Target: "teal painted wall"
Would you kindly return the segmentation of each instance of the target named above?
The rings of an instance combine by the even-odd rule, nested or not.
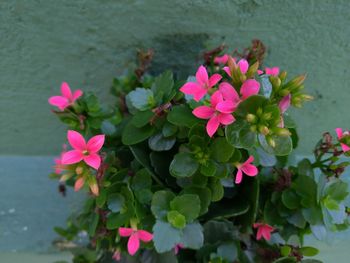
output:
[[[60,83],[67,80],[73,88],[96,91],[102,100],[106,100],[112,78],[122,71],[125,64],[132,60],[136,49],[142,47],[155,49],[156,54],[154,63],[157,70],[171,68],[184,71],[193,70],[198,62],[198,53],[206,47],[212,47],[224,42],[234,48],[242,48],[250,44],[250,39],[259,38],[269,47],[269,55],[266,64],[272,66],[276,65],[288,70],[292,74],[308,72],[307,89],[317,99],[305,106],[304,110],[294,112],[304,137],[301,142],[299,152],[308,154],[323,131],[338,126],[350,126],[350,116],[347,112],[350,95],[348,91],[350,56],[350,0],[289,1],[285,0],[195,0],[188,1],[143,0],[63,0],[59,1],[51,0],[1,0],[0,8],[0,155],[49,155],[58,153],[65,138],[64,129],[50,111],[46,98],[58,93]]]

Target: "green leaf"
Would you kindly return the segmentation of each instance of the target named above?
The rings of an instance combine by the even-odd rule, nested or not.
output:
[[[271,147],[267,142],[265,136],[261,134],[258,135],[259,142],[262,148],[268,153],[278,156],[284,156],[290,154],[293,148],[292,141],[290,137],[288,136],[271,136],[275,143],[275,147]]]
[[[176,141],[176,139],[174,138],[165,138],[162,133],[158,133],[149,138],[148,142],[150,149],[154,150],[155,151],[165,151],[169,150],[175,145]]]
[[[166,122],[163,127],[162,129],[162,133],[164,137],[170,137],[175,135],[178,129],[177,126],[172,124],[168,122]]]
[[[334,181],[325,188],[324,195],[328,195],[333,199],[340,202],[341,201],[343,201],[348,195],[348,184],[344,182],[339,179],[335,179]]]
[[[292,250],[290,246],[284,245],[286,246],[282,246],[280,249],[281,255],[285,257],[285,256],[289,256],[289,254],[290,254]]]
[[[318,249],[313,247],[306,246],[301,248],[300,247],[300,251],[304,257],[305,256],[312,257],[318,254],[319,252],[319,250]]]
[[[239,133],[240,131],[246,124],[245,122],[241,120],[238,120],[233,123],[233,124],[226,126],[225,131],[225,135],[228,142],[234,146],[238,148],[242,148],[240,141]]]
[[[150,121],[154,115],[154,114],[152,111],[148,110],[146,111],[142,111],[138,112],[132,117],[131,121],[130,121],[132,125],[138,128],[141,128],[150,123]]]
[[[105,189],[101,189],[99,195],[96,199],[96,205],[100,208],[102,208],[106,202],[107,198],[107,193]]]
[[[319,260],[313,259],[304,259],[300,262],[303,263],[322,263],[324,262]]]
[[[197,123],[201,121],[198,119],[192,114],[192,110],[186,105],[177,105],[179,106],[174,106],[170,112],[168,113],[167,120],[171,123],[178,126],[184,126],[190,128]]]
[[[292,188],[302,197],[301,202],[302,205],[307,208],[307,207],[311,207],[316,205],[317,201],[317,186],[315,181],[311,177],[303,175],[298,175],[297,179],[293,182]]]
[[[228,242],[230,243],[225,243],[220,245],[217,249],[217,254],[222,258],[230,262],[234,262],[237,258],[238,256],[238,252],[236,243],[232,242]]]
[[[268,103],[268,99],[265,98],[265,97],[258,95],[254,95],[256,96],[251,96],[241,103],[239,105],[235,112],[237,115],[238,116],[245,119],[247,114],[250,113],[255,114],[259,107],[260,108],[261,108]]]
[[[107,229],[111,230],[116,229],[120,227],[125,225],[129,220],[129,215],[127,214],[114,213],[110,213],[107,217]]]
[[[154,127],[149,125],[139,128],[135,127],[130,121],[124,128],[122,135],[122,143],[126,145],[133,145],[141,142],[145,140],[150,137],[153,133],[154,131]]]
[[[189,177],[193,175],[197,170],[199,166],[199,165],[190,153],[186,152],[182,152],[175,155],[173,160],[170,165],[169,170],[171,174],[172,175],[176,177]]]
[[[154,226],[153,227],[153,240],[155,248],[158,253],[163,253],[172,250],[175,246],[176,244],[180,243],[181,237],[181,232],[180,230],[175,228],[168,223],[160,220],[157,220]]]
[[[175,94],[175,90],[173,88],[174,84],[173,75],[171,71],[166,71],[163,73],[154,79],[155,80],[151,88],[153,92],[153,94],[155,94],[156,101],[159,103],[164,103],[170,101]]]
[[[95,234],[99,221],[99,217],[100,217],[98,213],[93,213],[95,214],[92,214],[91,220],[89,224],[88,233],[90,237],[93,237]]]
[[[235,227],[231,221],[224,220],[220,221],[216,220],[209,220],[211,221],[207,221],[204,225],[204,236],[205,244],[214,244],[220,242],[230,241],[235,240],[238,238],[238,231]]]
[[[256,144],[257,140],[257,133],[251,131],[249,126],[244,126],[239,132],[239,142],[242,148],[248,149],[251,148]]]
[[[200,223],[196,222],[194,222],[190,224],[187,224],[185,228],[184,227],[182,237],[180,243],[184,245],[184,247],[192,249],[199,249],[203,246],[204,240],[203,229]]]
[[[200,215],[202,215],[206,213],[211,202],[211,191],[206,187],[190,186],[192,187],[186,188],[184,189],[183,193],[188,194],[193,194],[198,195],[198,196],[200,199],[200,207],[201,207],[200,211]]]
[[[228,142],[225,138],[220,137],[215,139],[212,142],[210,146],[210,151],[211,157],[215,158],[213,159],[219,162],[227,162],[230,158],[232,155],[234,151],[234,147],[230,144]]]
[[[306,159],[304,159],[298,163],[298,174],[300,174],[308,176],[314,176],[314,174],[311,162],[309,161],[311,160],[304,158]]]
[[[167,213],[170,209],[170,204],[171,200],[173,200],[175,196],[172,192],[163,190],[154,193],[152,200],[151,206],[151,210],[153,214],[157,219],[161,219],[165,220]]]
[[[216,164],[212,159],[211,161],[210,159],[206,161],[206,163],[201,165],[200,168],[200,173],[206,176],[210,177],[215,175],[217,170],[217,168]]]
[[[284,191],[283,190],[282,197],[282,201],[284,205],[288,208],[293,210],[298,208],[300,204],[300,200],[298,196],[293,190],[289,189]]]
[[[108,197],[107,203],[108,207],[111,211],[116,213],[121,211],[125,202],[125,200],[124,196],[118,193],[116,193],[109,196]]]
[[[210,182],[209,182],[208,186],[211,191],[212,195],[212,202],[216,202],[221,200],[223,198],[224,194],[224,189],[219,179],[214,178],[210,178]]]
[[[276,165],[277,161],[276,157],[274,155],[270,154],[265,151],[260,147],[257,147],[256,149],[257,155],[258,153],[260,165],[264,166],[265,167],[272,167]]]
[[[136,88],[136,89],[132,91],[127,95],[127,99],[131,102],[132,106],[141,111],[143,111],[149,109],[150,109],[155,106],[155,101],[154,96],[152,90],[143,88]]]
[[[145,169],[141,169],[132,177],[132,181],[131,186],[134,191],[135,192],[139,191],[139,190],[147,188],[151,188],[152,184],[151,174]]]
[[[176,210],[177,211],[181,214],[185,216],[187,222],[191,222],[199,216],[200,210],[200,200],[198,196],[193,194],[184,194],[180,196],[176,196],[170,203],[170,206],[172,210]]]
[[[186,218],[181,214],[177,211],[169,211],[167,214],[167,220],[172,226],[176,228],[183,229],[186,225]]]
[[[168,252],[164,253],[158,253],[154,250],[145,250],[142,254],[141,262],[144,263],[178,263],[177,257],[176,256],[173,251]],[[132,263],[136,263],[135,261],[129,262]]]

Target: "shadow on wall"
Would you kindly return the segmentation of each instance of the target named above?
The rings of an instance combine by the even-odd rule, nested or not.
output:
[[[198,65],[202,60],[202,53],[206,47],[205,44],[209,39],[209,35],[203,33],[197,34],[185,34],[178,33],[172,34],[164,35],[157,37],[153,40],[154,45],[152,47],[155,53],[151,68],[151,73],[156,74],[168,69],[172,70],[178,78],[186,78],[190,72],[194,73]],[[194,61],[199,63],[193,63]]]

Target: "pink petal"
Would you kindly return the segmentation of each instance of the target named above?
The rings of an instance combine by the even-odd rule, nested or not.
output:
[[[263,228],[259,227],[257,233],[257,240],[260,240],[262,237],[262,229]]]
[[[84,138],[80,133],[73,130],[68,130],[67,135],[68,140],[70,144],[73,148],[77,150],[84,151],[86,150],[86,143]]]
[[[85,182],[83,177],[81,177],[77,179],[74,185],[74,191],[76,191],[76,192],[80,190],[84,185]]]
[[[212,117],[215,112],[216,111],[212,108],[207,106],[200,106],[196,108],[191,112],[198,118],[203,119],[208,119]]]
[[[229,56],[226,54],[222,55],[224,56],[218,56],[214,58],[214,63],[217,64],[226,64],[228,60]]]
[[[139,239],[143,241],[144,242],[150,242],[153,238],[153,234],[150,233],[144,230],[139,230],[137,231]]]
[[[217,91],[213,93],[210,99],[211,106],[214,108],[215,108],[217,104],[223,101],[223,97],[220,91]]]
[[[234,116],[231,114],[219,114],[218,117],[220,123],[224,125],[228,125],[234,122],[235,120]]]
[[[282,113],[283,113],[290,107],[291,99],[291,94],[286,95],[288,96],[283,97],[279,104],[279,107]]]
[[[244,74],[248,71],[249,65],[250,64],[246,61],[248,60],[242,59],[238,62],[238,65],[242,74]]]
[[[254,95],[258,94],[260,87],[260,83],[257,81],[253,79],[247,79],[242,85],[240,91],[243,100],[253,95]]]
[[[242,173],[241,169],[237,168],[237,171],[235,179],[235,183],[237,184],[241,183],[242,179]]]
[[[66,152],[62,154],[62,159],[61,157],[62,164],[69,165],[67,164],[72,164],[80,162],[83,158],[84,157],[81,151],[77,150],[73,150]]]
[[[217,130],[220,124],[220,123],[217,116],[212,116],[214,117],[211,117],[206,126],[206,129],[209,136],[212,137]]]
[[[185,84],[179,90],[185,94],[191,95],[193,96],[195,101],[199,101],[200,99],[206,95],[207,91],[206,89],[205,89],[197,83],[191,82],[189,82]]]
[[[132,257],[137,252],[140,246],[140,243],[139,238],[137,233],[133,233],[130,237],[128,241],[127,248],[128,246],[128,252]]]
[[[50,97],[48,101],[49,103],[50,104],[57,107],[62,111],[68,106],[69,106],[69,102],[68,101],[65,97],[59,96],[52,96],[54,97]]]
[[[64,81],[61,85],[61,91],[62,95],[70,101],[73,99],[72,93],[70,88],[68,84],[65,82]]]
[[[350,150],[350,147],[347,145],[343,143],[341,143],[341,147],[344,153],[345,152],[346,152]]]
[[[233,86],[226,82],[224,82],[219,85],[219,90],[222,94],[224,99],[226,100],[230,100],[235,103],[238,103],[240,99],[239,100],[239,96],[237,92]]]
[[[254,160],[254,158],[251,154],[248,158],[243,164],[244,165],[252,163]]]
[[[94,153],[92,153],[88,155],[83,158],[86,164],[87,164],[93,168],[97,170],[100,166],[101,162],[101,158],[98,154]]]
[[[219,74],[213,74],[209,79],[209,88],[210,88],[216,85],[222,78],[223,77]]]
[[[257,228],[261,226],[263,224],[259,223],[254,223],[253,226],[253,228]]]
[[[105,139],[105,135],[97,135],[93,137],[88,141],[88,142],[86,147],[89,153],[95,153],[99,151],[102,147],[104,143]]]
[[[262,236],[263,236],[265,240],[270,240],[271,238],[271,231],[268,230],[264,228],[262,228],[261,233],[262,231]]]
[[[265,70],[266,74],[274,76],[278,76],[279,72],[279,67],[275,67],[271,68],[266,67]]]
[[[255,165],[249,164],[245,164],[244,166],[243,164],[241,168],[244,173],[249,176],[256,176],[258,174],[258,170],[257,167],[253,166]]]
[[[199,84],[203,86],[208,84],[208,74],[206,69],[202,64],[198,69],[196,73],[196,79]]]
[[[221,101],[223,102],[219,102],[216,106],[215,109],[220,112],[223,113],[231,113],[235,110],[236,106],[236,104],[235,104],[231,101]]]
[[[337,128],[335,129],[338,139],[341,139],[343,135],[343,133],[342,128]]]
[[[230,68],[228,67],[224,67],[223,70],[231,77],[232,77]]]
[[[257,71],[258,75],[262,75],[264,72],[263,71],[258,69]]]
[[[120,236],[125,237],[127,237],[131,235],[134,231],[132,228],[126,228],[120,227],[118,230]]]
[[[74,90],[73,97],[73,102],[83,95],[83,92],[80,90],[76,90],[75,92]]]

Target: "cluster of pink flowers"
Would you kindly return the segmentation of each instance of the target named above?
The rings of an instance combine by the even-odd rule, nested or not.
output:
[[[214,74],[209,78],[208,73],[204,66],[200,66],[196,73],[196,82],[188,82],[179,89],[185,94],[192,95],[194,100],[198,102],[206,95],[212,93],[210,100],[210,106],[203,105],[198,107],[193,110],[193,114],[200,119],[208,119],[208,122],[206,126],[207,133],[211,138],[215,133],[220,125],[228,125],[234,122],[235,120],[233,113],[240,103],[251,96],[259,93],[260,85],[255,79],[247,79],[240,88],[239,94],[233,86],[227,82],[220,83],[218,88],[216,91],[212,92],[213,87],[219,83],[222,78],[222,76],[218,74]],[[247,72],[249,65],[245,59],[241,59],[237,64],[243,74]],[[230,76],[232,75],[229,67],[224,67],[223,70]],[[218,61],[225,62],[226,60],[225,56]]]

